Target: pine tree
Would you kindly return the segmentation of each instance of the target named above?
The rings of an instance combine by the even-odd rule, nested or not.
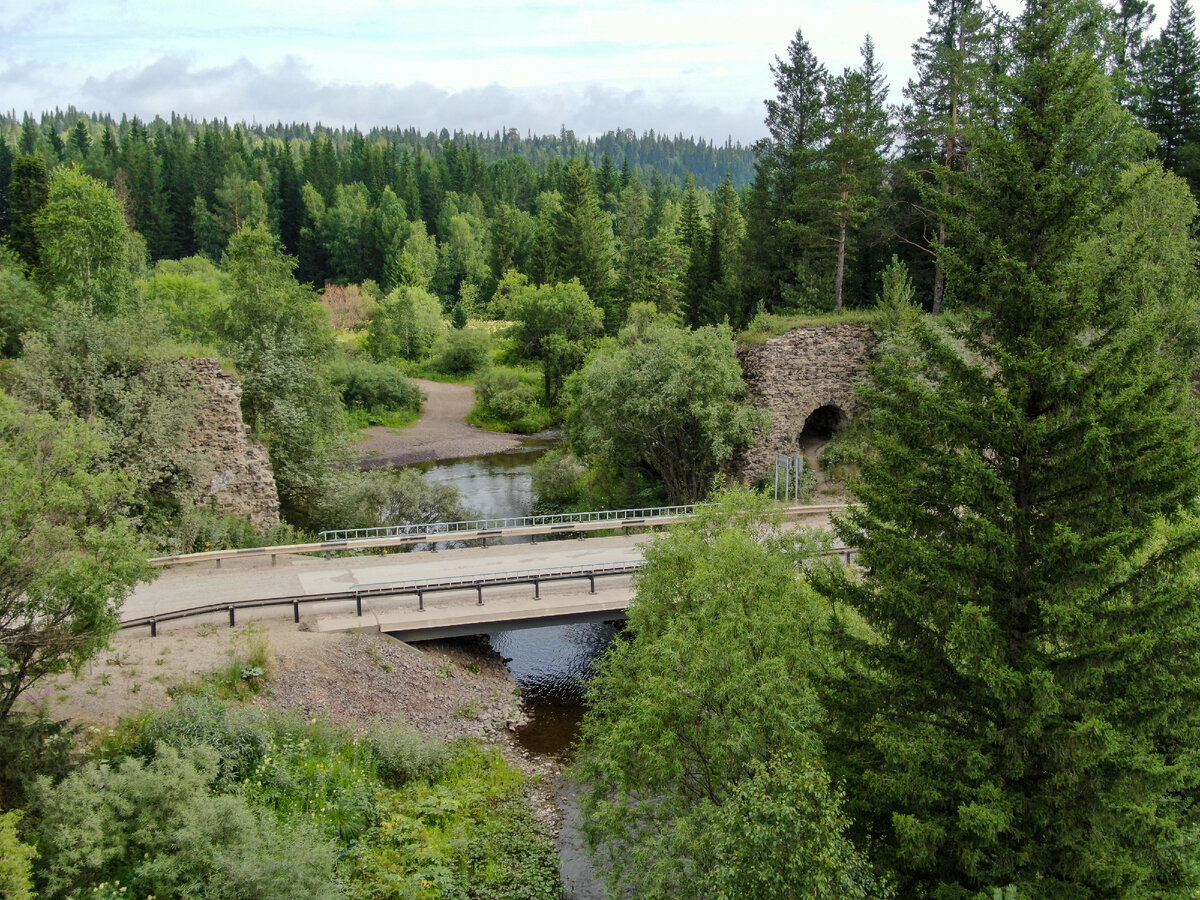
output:
[[[686,180],[679,220],[679,237],[682,244],[689,252],[694,245],[701,230],[700,198],[694,174],[689,174]]]
[[[48,122],[45,127],[45,136],[50,147],[58,162],[65,162],[66,154],[66,146],[60,135],[52,122]]]
[[[299,253],[300,233],[304,223],[305,210],[297,168],[289,145],[281,151],[277,164],[275,206],[275,212],[279,236],[285,252],[291,256]]]
[[[744,327],[753,312],[742,305],[744,295],[741,287],[743,275],[741,261],[744,255],[745,226],[738,195],[728,174],[715,193],[712,213],[709,219],[707,232],[708,238],[704,248],[704,285],[698,318],[699,324],[710,325],[727,321],[736,327]]]
[[[21,136],[19,142],[20,153],[24,155],[33,155],[38,152],[40,141],[40,134],[36,122],[31,115],[26,114],[22,122]]]
[[[834,311],[842,312],[846,259],[850,228],[864,218],[877,204],[883,169],[883,155],[891,143],[891,126],[885,105],[888,88],[874,56],[874,44],[868,34],[861,48],[862,64],[858,70],[847,70],[831,84],[828,102],[831,127],[829,140],[822,153],[832,190],[828,206],[836,226],[836,272],[834,282]]]
[[[838,527],[840,537],[860,550],[861,580],[833,570],[819,575],[823,593],[854,608],[872,628],[873,641],[844,637],[860,665],[830,684],[830,757],[845,782],[862,841],[897,876],[900,896],[971,898],[1011,884],[1021,898],[1185,897],[1197,890],[1193,837],[1200,822],[1195,802],[1200,773],[1194,751],[1200,731],[1200,600],[1196,587],[1200,469],[1187,375],[1196,293],[1188,225],[1197,207],[1175,179],[1131,168],[1142,142],[1127,113],[1113,101],[1095,53],[1080,47],[1100,28],[1095,4],[1029,0],[1015,34],[1012,68],[988,86],[1004,113],[978,136],[971,177],[958,175],[940,210],[955,240],[940,252],[950,290],[961,300],[961,320],[940,325],[900,312],[868,391],[872,447],[861,454],[857,502]]]
[[[955,172],[963,170],[968,149],[967,128],[974,113],[973,102],[985,71],[985,53],[990,24],[979,0],[930,0],[928,33],[913,45],[913,62],[918,74],[916,80],[910,80],[903,93],[912,105],[906,108],[903,124],[907,154],[927,167],[933,163]],[[944,295],[944,274],[940,265],[935,268],[932,312],[941,313]],[[929,251],[935,255],[945,246],[948,237],[944,220],[936,222],[936,239]]]
[[[1147,79],[1146,124],[1161,140],[1160,154],[1165,166],[1181,174],[1187,154],[1184,147],[1200,140],[1200,44],[1196,36],[1194,15],[1187,0],[1172,0],[1167,23],[1158,39],[1152,45]]]
[[[1119,0],[1117,7],[1112,12],[1112,31],[1115,39],[1111,70],[1115,97],[1138,115],[1144,109],[1145,97],[1145,70],[1147,53],[1152,43],[1146,38],[1146,30],[1156,17],[1150,0]]]
[[[819,249],[825,245],[819,228],[819,191],[813,187],[820,171],[819,156],[830,131],[827,113],[828,74],[798,30],[790,44],[787,61],[777,58],[772,68],[778,93],[776,98],[766,101],[768,137],[754,145],[759,158],[747,210],[748,286],[750,306],[762,301],[769,310],[816,300],[815,295],[823,286],[815,275],[814,255],[823,255]]]

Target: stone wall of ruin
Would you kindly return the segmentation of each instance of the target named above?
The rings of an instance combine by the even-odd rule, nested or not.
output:
[[[772,473],[776,453],[790,455],[798,452],[798,439],[808,416],[822,406],[834,405],[850,419],[862,410],[862,402],[854,387],[864,379],[876,339],[869,326],[858,324],[804,326],[769,339],[761,344],[742,347],[738,350],[753,403],[771,414],[770,431],[745,453],[739,461],[738,474],[752,483]]]

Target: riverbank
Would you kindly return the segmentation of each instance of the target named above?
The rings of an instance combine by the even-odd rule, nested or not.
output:
[[[156,639],[140,631],[123,631],[114,636],[110,647],[76,676],[64,675],[39,685],[24,698],[18,708],[42,707],[48,716],[100,730],[114,727],[121,718],[171,705],[170,688],[220,670],[265,648],[267,661],[264,688],[250,702],[256,705],[288,710],[357,730],[379,723],[404,724],[448,740],[472,738],[498,748],[507,760],[531,778],[528,800],[536,816],[556,833],[569,898],[584,900],[603,897],[592,877],[575,828],[563,822],[565,800],[574,794],[560,761],[529,753],[515,740],[513,731],[526,723],[517,683],[500,656],[481,638],[408,645],[382,634],[308,632],[289,622],[267,619],[233,627],[207,625],[161,629]]]
[[[521,436],[489,432],[466,424],[465,418],[474,405],[474,390],[472,386],[413,379],[426,396],[421,416],[410,426],[403,429],[392,429],[381,426],[365,429],[366,438],[354,447],[361,455],[359,466],[364,469],[407,465],[480,456],[511,451],[524,446]]]

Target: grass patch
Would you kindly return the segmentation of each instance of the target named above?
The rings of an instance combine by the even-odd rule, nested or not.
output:
[[[197,696],[223,700],[248,700],[260,692],[266,685],[269,675],[269,642],[265,631],[252,625],[248,626],[238,645],[230,650],[228,661],[219,668],[169,688],[168,695],[175,699],[184,696]]]
[[[512,422],[504,421],[487,415],[476,407],[467,416],[465,420],[468,424],[486,431],[528,435],[548,429],[557,423],[557,418],[551,411],[541,407]]]
[[[405,375],[412,378],[419,378],[435,382],[464,385],[474,385],[478,373],[454,374],[448,374],[436,368],[436,362],[432,357],[419,361],[398,361],[399,366]]]
[[[874,309],[844,310],[841,314],[831,313],[814,314],[802,313],[785,315],[761,313],[752,320],[746,329],[735,336],[739,346],[749,346],[762,344],[770,338],[781,335],[796,328],[820,326],[832,326],[848,324],[875,325],[881,320],[881,313]]]
[[[388,411],[367,410],[360,407],[346,409],[347,426],[351,431],[359,432],[366,428],[380,426],[392,429],[403,429],[413,424],[420,416],[420,410],[405,409]]]

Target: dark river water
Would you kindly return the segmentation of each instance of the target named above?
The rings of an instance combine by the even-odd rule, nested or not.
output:
[[[516,734],[519,742],[533,754],[569,759],[584,707],[585,684],[594,671],[594,664],[618,632],[615,625],[597,623],[529,628],[492,633],[490,645],[506,660],[509,668],[522,690],[529,723]],[[462,504],[481,518],[500,518],[530,515],[535,499],[531,472],[534,462],[557,442],[530,440],[521,451],[420,465],[427,480],[457,487]],[[529,538],[506,538],[515,543]]]

